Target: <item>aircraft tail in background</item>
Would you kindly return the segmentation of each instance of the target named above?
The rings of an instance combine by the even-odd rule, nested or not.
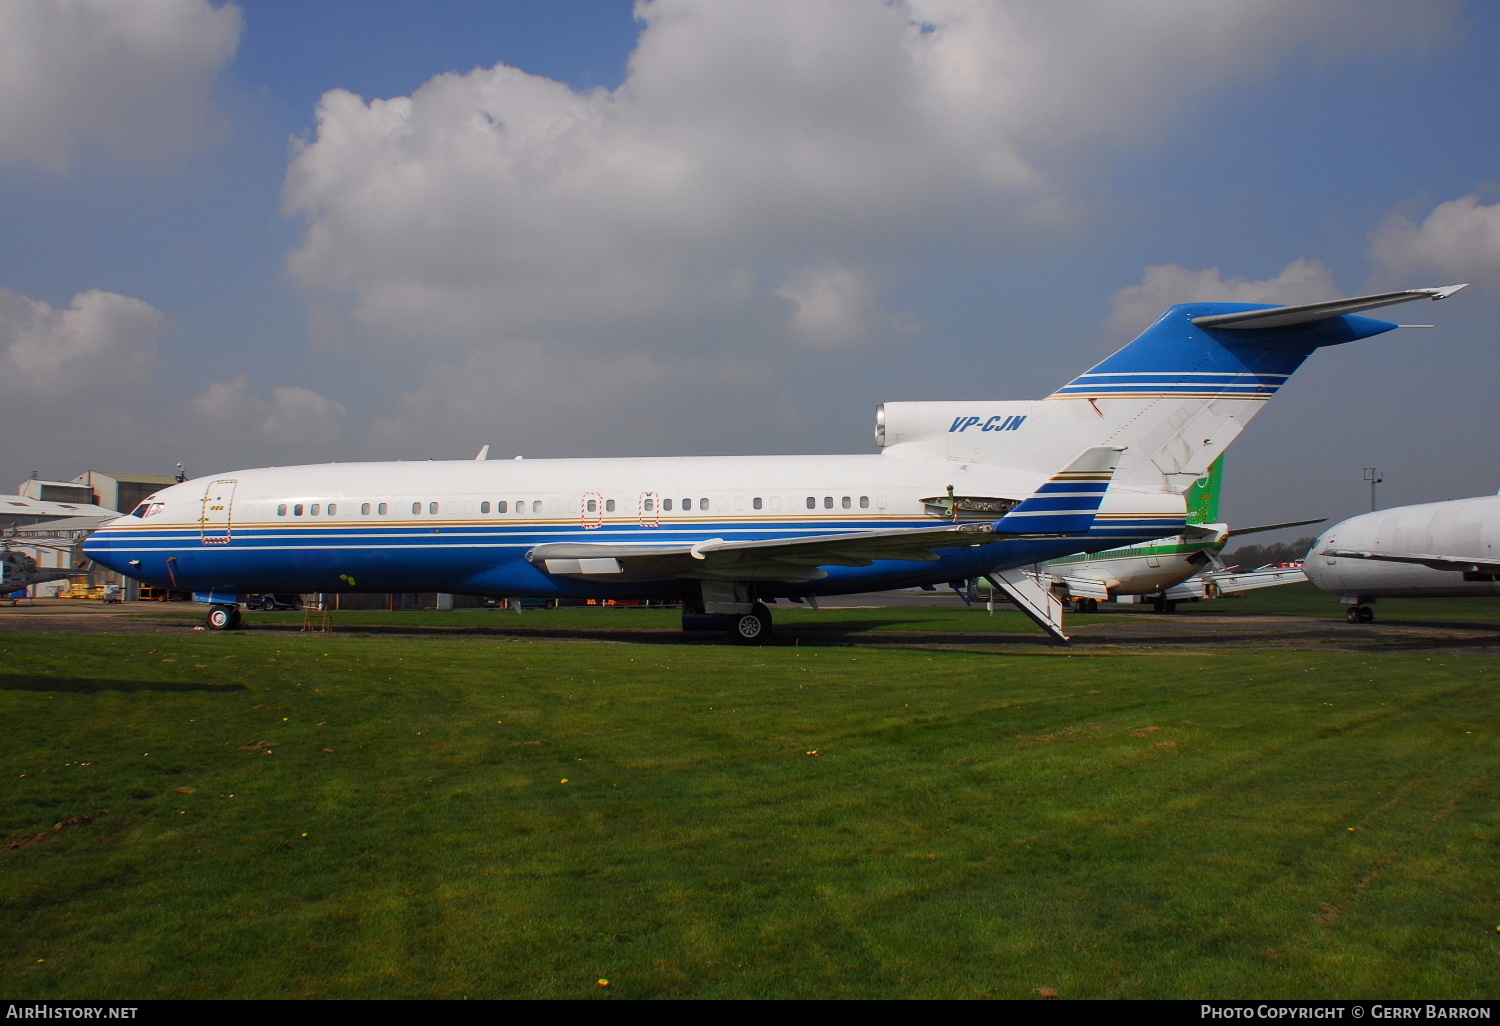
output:
[[[1206,474],[1195,480],[1186,493],[1187,514],[1186,522],[1191,525],[1219,523],[1223,469],[1223,457],[1221,456],[1211,463]]]

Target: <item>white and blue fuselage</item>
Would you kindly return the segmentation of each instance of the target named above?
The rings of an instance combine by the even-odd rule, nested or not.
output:
[[[951,518],[930,502],[952,492],[1020,501],[1046,480],[1036,473],[883,453],[875,455],[412,462],[339,464],[250,470],[174,485],[91,537],[86,548],[92,559],[160,587],[197,592],[436,591],[508,596],[680,597],[683,580],[614,581],[604,574],[582,579],[551,574],[525,556],[539,546],[563,543],[676,547],[718,538],[728,542],[839,536],[946,524]],[[875,560],[868,566],[823,565],[819,579],[762,583],[761,597],[838,594],[943,583],[985,574],[1001,562],[1019,566],[1079,550],[1158,536],[1183,521],[1181,496],[1113,488],[1107,492],[1094,525],[1084,534],[1010,541],[1002,558],[992,547],[939,549],[937,561]]]

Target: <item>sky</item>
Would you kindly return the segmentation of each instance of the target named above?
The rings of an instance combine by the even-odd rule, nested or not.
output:
[[[1362,512],[1370,501],[1361,468],[1379,467],[1381,507],[1494,492],[1500,485],[1493,413],[1500,311],[1500,5],[1454,0],[1052,0],[757,0],[505,0],[408,3],[395,0],[5,0],[0,5],[0,366],[0,491],[32,475],[65,480],[90,469],[203,476],[251,466],[399,458],[608,456],[872,452],[875,405],[886,400],[1040,398],[1127,342],[1172,303],[1209,300],[1297,303],[1399,288],[1475,283],[1445,303],[1396,307],[1392,320],[1435,324],[1318,352],[1246,430],[1227,456],[1224,516],[1238,526]]]

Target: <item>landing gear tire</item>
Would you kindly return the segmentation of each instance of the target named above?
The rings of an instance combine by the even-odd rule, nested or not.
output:
[[[729,637],[732,642],[743,645],[764,645],[772,640],[772,619],[769,610],[762,603],[756,603],[750,612],[736,616],[729,631]]]
[[[1177,602],[1163,597],[1158,597],[1154,600],[1153,607],[1156,613],[1167,614],[1175,613],[1177,606]]]
[[[1091,598],[1081,600],[1079,612],[1091,614],[1097,613],[1098,607],[1098,600]]]
[[[216,603],[210,608],[207,618],[207,625],[210,630],[222,631],[235,628],[239,625],[240,617],[238,607]]]
[[[1375,620],[1374,610],[1367,606],[1361,605],[1357,605],[1350,608],[1346,614],[1346,620],[1351,623],[1371,623]]]

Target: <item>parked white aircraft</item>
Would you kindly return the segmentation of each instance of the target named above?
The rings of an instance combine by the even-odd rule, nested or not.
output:
[[[1304,563],[1307,576],[1319,589],[1340,594],[1350,622],[1373,622],[1373,602],[1383,597],[1463,597],[1500,595],[1500,495],[1496,495],[1400,507],[1355,516],[1332,527],[1317,540]]]
[[[1238,572],[1226,568],[1218,556],[1231,537],[1323,522],[1310,520],[1231,530],[1227,524],[1218,522],[1223,458],[1212,463],[1207,474],[1195,481],[1186,494],[1187,522],[1182,534],[1100,552],[1074,554],[1045,563],[1039,576],[1045,586],[1080,612],[1096,612],[1098,602],[1138,596],[1153,596],[1156,612],[1173,612],[1180,601],[1197,601],[1306,580],[1300,571],[1281,568]]]
[[[768,601],[919,586],[987,575],[1060,639],[1060,603],[1019,568],[1077,551],[1105,549],[1181,532],[1185,522],[1184,494],[1314,349],[1380,334],[1399,326],[1354,312],[1417,299],[1445,299],[1462,285],[1293,307],[1208,303],[1173,306],[1139,338],[1042,401],[890,402],[877,409],[877,455],[371,463],[248,470],[168,487],[89,538],[86,553],[105,566],[210,603],[209,625],[220,630],[238,622],[240,596],[251,592],[428,591],[511,596],[659,597],[683,600],[685,628],[726,628],[737,641],[760,644],[771,634]]]

